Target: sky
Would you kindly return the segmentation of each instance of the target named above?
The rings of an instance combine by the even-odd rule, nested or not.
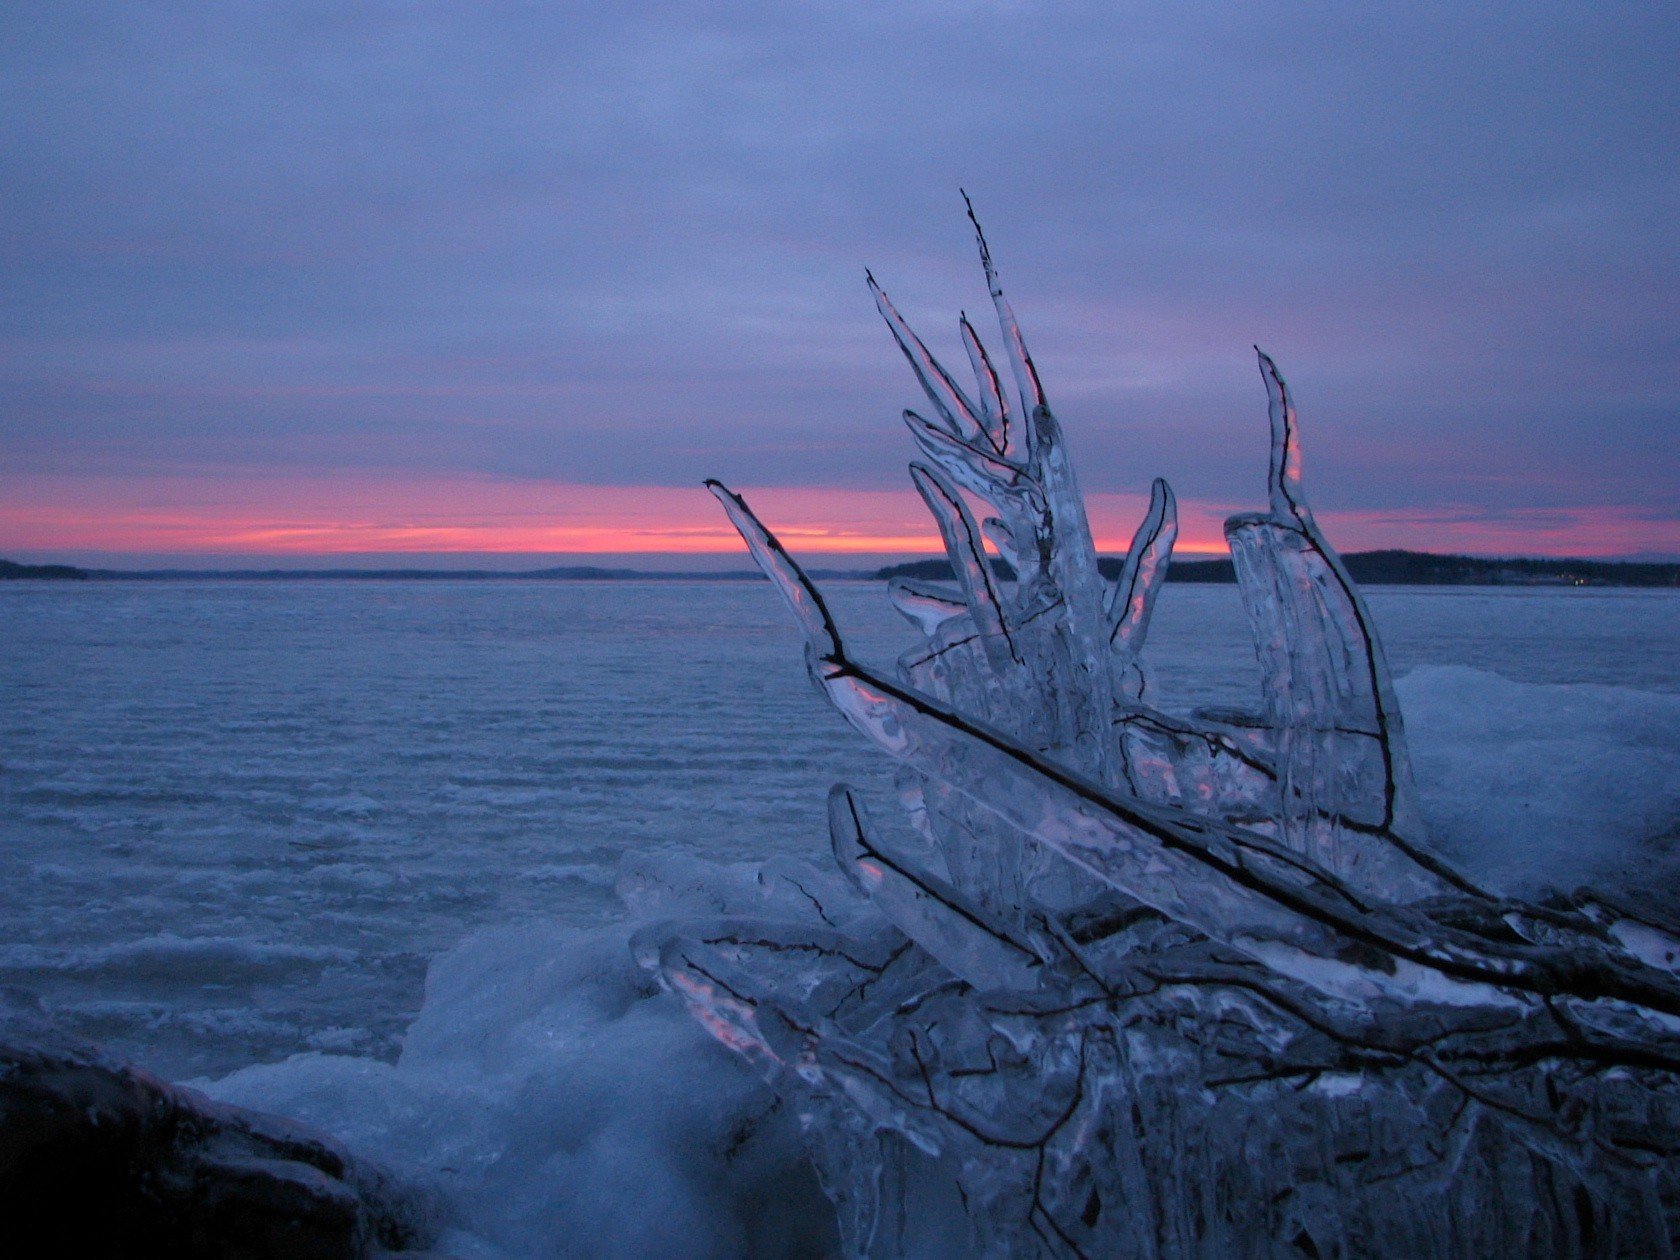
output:
[[[1597,4],[798,3],[55,3],[0,12],[0,556],[129,566],[404,562],[512,566],[583,555],[739,568],[741,549],[700,481],[712,475],[741,490],[795,551],[834,565],[936,550],[936,538],[904,471],[913,449],[898,416],[919,395],[865,291],[866,266],[946,362],[965,364],[955,320],[987,305],[959,189],[972,195],[1084,482],[1100,547],[1123,552],[1155,476],[1168,476],[1181,500],[1181,551],[1216,552],[1225,515],[1264,506],[1267,426],[1253,343],[1279,360],[1300,405],[1308,493],[1338,547],[1597,557],[1680,552],[1680,6]]]

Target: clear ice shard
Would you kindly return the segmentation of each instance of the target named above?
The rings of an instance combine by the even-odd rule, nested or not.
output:
[[[1674,929],[1585,893],[1529,904],[1486,893],[1433,852],[1413,799],[1400,715],[1370,613],[1304,499],[1295,408],[1275,364],[1259,354],[1271,417],[1270,508],[1225,527],[1264,678],[1259,711],[1178,716],[1156,708],[1144,654],[1152,607],[1168,568],[1177,524],[1172,490],[1159,480],[1117,583],[1104,582],[1066,445],[976,222],[975,229],[1015,391],[1012,398],[966,316],[959,330],[977,382],[970,397],[869,279],[879,310],[927,396],[932,419],[905,412],[924,461],[910,469],[951,557],[952,585],[895,581],[888,596],[924,637],[889,678],[852,658],[817,588],[739,495],[708,483],[803,630],[810,676],[847,722],[894,760],[913,831],[879,832],[844,785],[828,802],[835,873],[783,861],[764,871],[766,918],[674,922],[643,930],[637,955],[719,1041],[751,1060],[796,1110],[850,1255],[1262,1256],[1673,1255],[1680,1235],[1680,943]],[[1015,570],[1011,582],[996,577],[987,543]],[[965,492],[993,513],[977,523]]]

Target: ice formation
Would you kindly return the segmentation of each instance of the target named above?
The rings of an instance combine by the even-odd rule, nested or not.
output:
[[[1156,707],[1143,647],[1176,532],[1173,494],[1160,480],[1117,583],[1105,582],[1063,436],[979,235],[1012,390],[964,317],[960,331],[977,380],[972,396],[943,368],[870,278],[878,306],[931,404],[904,417],[925,460],[910,471],[946,543],[954,584],[893,583],[891,600],[926,636],[890,678],[851,657],[819,592],[738,495],[710,486],[805,632],[809,674],[846,721],[899,763],[898,787],[912,828],[878,831],[855,791],[837,785],[828,804],[836,872],[787,861],[765,867],[763,913],[665,922],[638,937],[637,954],[716,1039],[752,1061],[795,1110],[850,1255],[1672,1255],[1680,1234],[1680,940],[1669,926],[1589,894],[1521,902],[1482,890],[1432,850],[1415,802],[1398,707],[1369,613],[1303,497],[1296,416],[1283,377],[1262,352],[1272,435],[1268,511],[1232,518],[1226,529],[1264,678],[1260,710],[1175,716]],[[1000,581],[993,552],[1015,570]]]

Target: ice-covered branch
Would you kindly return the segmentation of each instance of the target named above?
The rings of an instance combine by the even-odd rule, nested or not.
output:
[[[964,392],[870,277],[877,305],[932,408],[905,418],[926,461],[911,472],[954,566],[955,588],[897,580],[888,595],[923,636],[892,677],[853,658],[817,588],[739,495],[708,483],[803,630],[811,678],[851,726],[894,760],[918,842],[871,825],[857,793],[837,787],[829,800],[830,844],[844,883],[812,869],[766,871],[766,919],[673,924],[645,935],[640,955],[720,1041],[754,1060],[803,1117],[812,1157],[854,1255],[1672,1254],[1680,1233],[1680,933],[1589,894],[1538,905],[1488,895],[1432,851],[1414,800],[1401,718],[1370,613],[1307,505],[1296,407],[1274,362],[1260,353],[1272,432],[1267,511],[1233,518],[1226,529],[1263,676],[1260,716],[1171,714],[1148,688],[1144,650],[1177,529],[1172,490],[1158,479],[1116,584],[1104,583],[1065,443],[976,220],[973,225],[1015,389],[1010,397],[968,318],[958,324],[977,390]],[[1014,583],[994,575],[988,541],[1016,568]],[[977,523],[965,492],[998,514]]]

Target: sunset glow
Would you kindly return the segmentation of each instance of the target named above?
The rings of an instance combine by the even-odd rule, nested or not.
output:
[[[1302,57],[1330,37],[1318,12],[1174,5],[1154,17],[1105,7],[949,6],[780,6],[738,25],[711,7],[371,6],[302,30],[284,6],[108,6],[96,22],[74,7],[22,6],[0,53],[20,97],[7,116],[0,306],[0,558],[140,567],[160,557],[264,559],[423,557],[672,556],[726,568],[742,553],[700,480],[718,475],[746,494],[795,551],[855,559],[935,553],[935,530],[905,478],[904,408],[926,405],[866,290],[866,268],[958,381],[972,380],[959,311],[1010,378],[959,188],[970,197],[1088,496],[1100,549],[1124,552],[1154,476],[1168,479],[1183,510],[1180,554],[1220,553],[1224,516],[1263,507],[1268,421],[1251,345],[1274,355],[1300,403],[1310,493],[1338,548],[1590,557],[1680,554],[1680,409],[1672,331],[1677,271],[1670,99],[1679,26],[1657,16],[1579,10],[1538,22],[1474,4],[1445,25],[1420,13],[1344,30],[1357,52]]]
[[[354,482],[333,478],[262,479],[206,486],[187,479],[135,483],[95,478],[63,478],[11,489],[0,506],[0,532],[15,552],[32,554],[91,552],[298,556],[395,553],[727,555],[741,552],[743,544],[702,487],[599,486],[458,479]],[[938,552],[942,546],[915,493],[748,487],[745,491],[791,549],[818,555],[902,555]],[[1091,506],[1101,548],[1124,551],[1133,522],[1148,504],[1142,496],[1097,495]],[[1221,552],[1216,522],[1192,514],[1186,519],[1186,551]]]
[[[62,477],[7,484],[1,480],[0,532],[9,553],[43,559],[75,559],[86,554],[201,556],[207,558],[315,557],[468,553],[481,556],[738,555],[743,545],[702,487],[606,486],[462,477],[419,481],[317,477],[229,479],[156,478],[143,481]],[[1680,531],[1674,524],[1632,513],[1525,511],[1490,520],[1485,513],[1412,510],[1403,512],[1332,512],[1321,514],[1347,551],[1388,547],[1481,554],[1623,555],[1645,548],[1680,549]],[[816,556],[873,558],[937,553],[942,547],[914,492],[741,487],[791,550]],[[1088,499],[1099,550],[1123,554],[1148,503],[1145,496],[1095,493]],[[1180,499],[1182,556],[1223,554],[1223,518],[1254,505]]]

